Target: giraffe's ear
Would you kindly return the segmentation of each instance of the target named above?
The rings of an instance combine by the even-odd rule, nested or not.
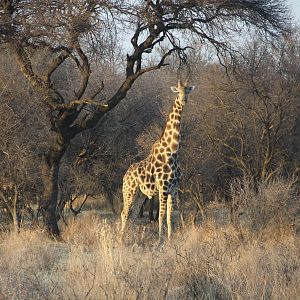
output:
[[[172,86],[171,89],[174,93],[178,93],[179,92],[177,88],[177,87]]]
[[[195,87],[196,86],[190,86],[189,89],[189,93],[193,91]]]

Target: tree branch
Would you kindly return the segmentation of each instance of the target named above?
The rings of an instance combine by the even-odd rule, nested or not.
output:
[[[80,99],[74,100],[68,103],[58,104],[54,106],[54,109],[57,110],[73,110],[82,105],[92,105],[96,107],[101,111],[105,112],[108,110],[108,106],[107,104],[103,104],[93,100],[93,98],[88,98],[84,99]]]
[[[34,73],[29,57],[25,50],[21,44],[17,42],[11,42],[10,45],[16,57],[16,61],[22,73],[25,77],[32,85],[34,87],[38,90],[42,91],[46,96],[44,99],[48,105],[52,108],[58,103],[63,103],[64,100],[61,94],[56,90],[51,87],[49,82],[45,82],[44,80]]]
[[[82,62],[82,65],[78,64],[79,69],[80,71],[81,79],[79,88],[77,92],[75,92],[75,94],[76,98],[81,99],[81,98],[85,92],[85,91],[87,87],[90,75],[90,66],[89,61],[87,57],[79,45],[79,41],[77,47],[76,45],[76,50]]]
[[[28,55],[21,44],[15,41],[10,43],[11,48],[15,54],[17,64],[18,64],[21,71],[28,81],[36,88],[40,90],[48,89],[49,87],[45,81],[44,81],[39,77],[35,74],[32,68],[31,62],[28,56]]]
[[[45,75],[45,79],[44,79],[47,84],[50,85],[51,79],[51,77],[54,71],[71,55],[71,52],[69,51],[63,50],[51,63],[49,66],[47,71]]]

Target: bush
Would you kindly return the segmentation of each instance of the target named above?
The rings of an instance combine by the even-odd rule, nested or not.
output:
[[[258,233],[270,235],[275,235],[291,229],[296,225],[297,215],[300,208],[299,195],[297,195],[295,180],[289,179],[278,178],[273,180],[260,182],[255,190],[251,187],[252,181],[248,179],[236,180],[231,184],[231,191],[233,214],[233,220],[241,225],[246,227],[251,230],[256,234]]]

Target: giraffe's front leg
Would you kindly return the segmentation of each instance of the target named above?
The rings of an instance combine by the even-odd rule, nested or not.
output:
[[[154,212],[154,198],[151,198],[149,202],[150,202],[149,205],[149,218],[150,222],[154,221],[153,210]]]
[[[167,199],[167,193],[160,190],[159,193],[159,206],[160,204],[159,211],[159,243],[162,244],[163,242],[163,231],[165,215],[166,211]]]
[[[172,230],[172,220],[173,204],[173,198],[171,194],[168,194],[167,199],[167,220],[168,234],[168,238],[169,242],[171,240]]]

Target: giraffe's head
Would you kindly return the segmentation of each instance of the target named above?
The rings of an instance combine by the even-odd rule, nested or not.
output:
[[[178,98],[182,103],[183,106],[187,101],[188,97],[188,95],[191,93],[194,88],[194,86],[189,86],[188,84],[188,80],[186,80],[183,84],[180,79],[178,82],[177,87],[171,87],[171,89],[173,92],[178,94]]]

